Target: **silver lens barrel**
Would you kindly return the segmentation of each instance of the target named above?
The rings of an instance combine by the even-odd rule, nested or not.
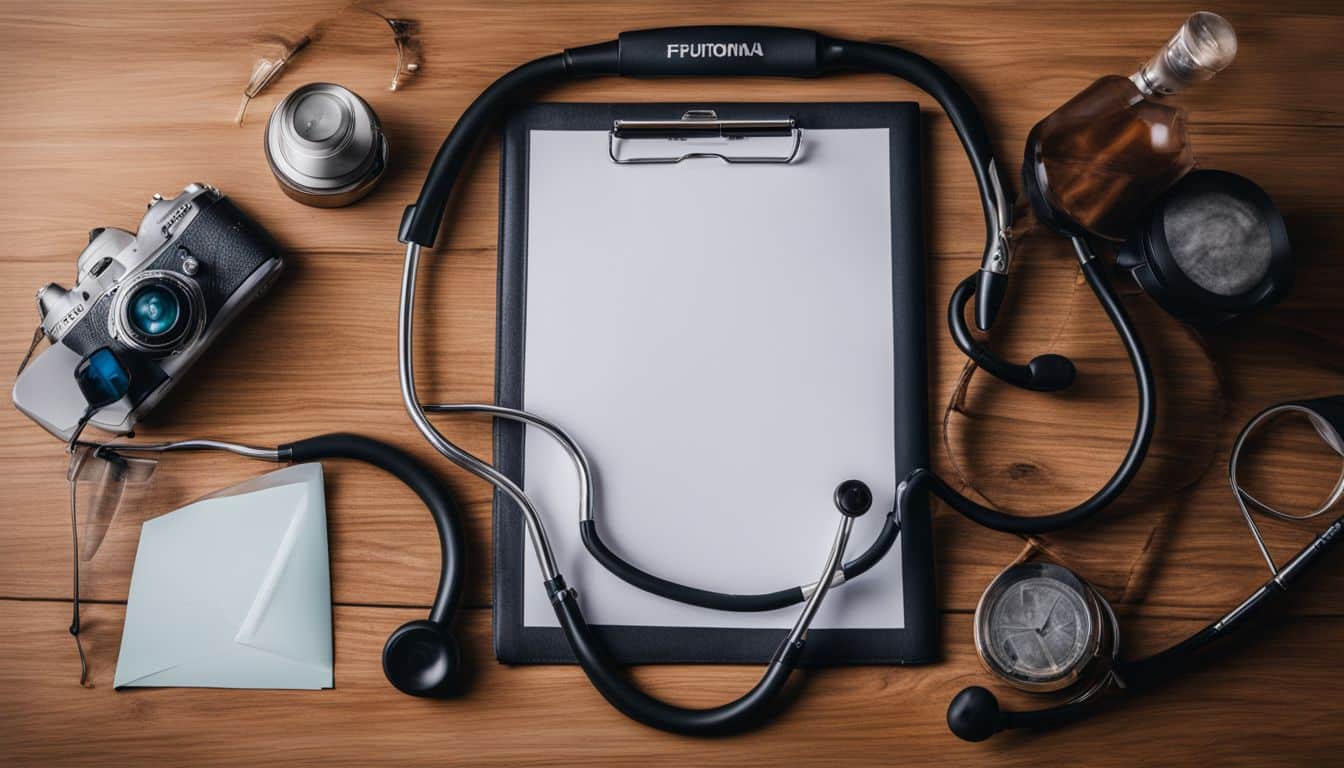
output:
[[[131,348],[160,357],[179,352],[197,342],[204,328],[206,316],[204,297],[198,284],[176,272],[164,270],[147,270],[133,276],[116,288],[108,316],[109,333],[113,338]]]

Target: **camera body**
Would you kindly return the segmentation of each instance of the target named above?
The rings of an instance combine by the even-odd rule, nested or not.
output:
[[[214,187],[193,182],[171,200],[155,195],[135,233],[113,228],[93,229],[89,244],[78,257],[76,285],[68,290],[52,282],[36,294],[43,331],[52,344],[21,371],[13,390],[13,401],[18,409],[54,434],[67,440],[74,431],[86,406],[73,374],[81,358],[102,347],[112,347],[130,373],[131,385],[127,396],[97,412],[89,423],[112,433],[129,433],[139,418],[153,408],[220,333],[276,279],[284,264],[271,237]]]

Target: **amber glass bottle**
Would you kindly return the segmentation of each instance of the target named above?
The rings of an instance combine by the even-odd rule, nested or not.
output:
[[[1038,123],[1028,136],[1023,174],[1031,204],[1040,220],[1070,231],[1086,230],[1107,239],[1124,240],[1144,209],[1195,165],[1183,111],[1152,97],[1176,92],[1210,77],[1230,64],[1236,53],[1236,36],[1230,24],[1217,14],[1203,12],[1192,14],[1164,47],[1137,72],[1127,78],[1115,75],[1103,76]]]

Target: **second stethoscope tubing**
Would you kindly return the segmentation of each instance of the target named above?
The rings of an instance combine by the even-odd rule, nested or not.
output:
[[[511,479],[495,468],[449,441],[428,419],[424,405],[419,401],[415,386],[412,337],[415,291],[420,251],[420,245],[412,243],[407,245],[398,322],[398,366],[400,387],[403,401],[414,424],[435,449],[459,466],[486,481],[510,498],[521,509],[538,562],[546,581],[553,581],[561,576],[540,515],[526,493]],[[559,430],[548,430],[552,435]]]

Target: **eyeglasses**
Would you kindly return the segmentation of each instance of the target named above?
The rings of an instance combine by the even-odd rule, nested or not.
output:
[[[75,639],[80,661],[80,685],[88,687],[88,666],[80,635],[80,564],[91,560],[97,553],[121,505],[127,498],[140,495],[153,479],[158,462],[152,459],[127,457],[90,443],[77,443],[71,451],[67,474],[71,528],[72,562],[72,620],[69,630]],[[81,507],[86,509],[82,538],[78,511]],[[128,494],[127,489],[138,492]]]
[[[388,90],[397,91],[421,68],[421,45],[418,37],[419,25],[415,20],[389,16],[360,2],[352,2],[330,17],[323,19],[312,26],[296,40],[292,41],[280,35],[266,36],[270,49],[256,60],[235,118],[235,123],[241,126],[250,101],[277,79],[296,55],[325,36],[348,10],[380,19],[391,31],[396,52],[396,65]]]

